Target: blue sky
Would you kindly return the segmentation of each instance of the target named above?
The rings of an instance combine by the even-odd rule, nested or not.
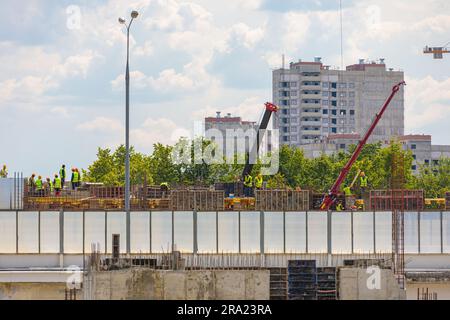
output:
[[[132,9],[139,9],[140,15],[132,27],[131,56],[132,85],[131,142],[140,151],[150,153],[154,142],[173,143],[179,136],[188,134],[199,120],[220,110],[242,116],[249,120],[258,120],[265,101],[271,100],[271,70],[281,65],[281,55],[285,54],[288,61],[300,59],[310,60],[319,55],[327,65],[336,66],[340,64],[339,1],[299,0],[239,0],[217,1],[206,0],[184,1],[169,0],[95,1],[4,1],[0,4],[0,127],[0,162],[8,164],[10,171],[36,172],[45,176],[55,173],[61,163],[84,168],[95,159],[97,147],[114,147],[124,141],[124,91],[123,78],[125,55],[125,35],[123,27],[116,22],[119,16],[128,17]],[[432,134],[434,144],[450,144],[450,56],[443,60],[435,60],[420,53],[424,45],[442,45],[450,41],[450,3],[444,0],[410,1],[367,0],[355,1],[343,0],[344,34],[344,59],[346,65],[357,62],[359,58],[374,59],[385,58],[389,67],[404,70],[408,84],[406,91],[406,133]]]

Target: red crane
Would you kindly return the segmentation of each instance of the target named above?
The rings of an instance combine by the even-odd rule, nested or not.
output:
[[[373,122],[366,133],[363,139],[359,141],[359,142],[354,152],[351,157],[347,163],[341,171],[339,176],[333,185],[329,192],[322,201],[320,208],[322,210],[328,210],[335,201],[337,197],[340,187],[347,175],[355,161],[356,161],[368,139],[372,133],[383,114],[394,97],[399,90],[402,85],[407,85],[404,81],[396,85],[392,88],[392,92],[382,107],[380,111],[376,116]]]

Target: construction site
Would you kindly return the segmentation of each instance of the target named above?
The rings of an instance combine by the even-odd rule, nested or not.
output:
[[[204,183],[202,171],[189,183],[169,183],[144,174],[141,183],[131,183],[131,176],[138,175],[130,169],[129,100],[130,73],[127,60],[126,74],[126,137],[124,162],[124,179],[119,183],[99,182],[92,178],[70,180],[60,173],[53,181],[18,171],[9,173],[5,165],[0,173],[0,300],[323,300],[450,300],[450,185],[440,189],[431,198],[424,188],[410,187],[411,175],[426,170],[418,167],[417,145],[410,149],[404,134],[404,73],[387,68],[384,57],[376,62],[360,60],[359,64],[333,69],[316,56],[313,62],[297,61],[286,67],[284,54],[281,68],[273,70],[273,101],[265,103],[257,124],[239,120],[239,126],[254,126],[257,132],[241,155],[245,160],[232,182]],[[279,142],[293,149],[304,147],[304,153],[339,165],[338,174],[324,173],[334,182],[321,189],[306,185],[271,184],[284,168],[272,174],[263,175],[262,155],[264,138],[280,130]],[[379,150],[398,143],[402,150],[388,155],[383,169],[388,181],[383,188],[372,187],[371,180],[381,173],[363,161],[358,163],[369,143],[379,143]],[[423,53],[441,60],[450,50],[445,46],[423,48]],[[231,113],[222,118],[217,111],[217,118],[207,118],[215,130],[232,122]],[[119,22],[127,28],[127,59],[129,55],[131,22],[140,15],[132,10],[130,22],[120,17]],[[427,156],[427,165],[439,165],[447,152],[443,147],[439,160]],[[329,151],[342,157],[328,158]],[[430,145],[426,152],[435,155]],[[320,177],[315,183],[324,184]]]

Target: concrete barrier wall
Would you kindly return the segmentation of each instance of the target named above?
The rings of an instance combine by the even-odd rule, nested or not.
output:
[[[266,270],[255,270],[249,271],[245,270],[183,271],[167,271],[136,268],[132,269],[91,273],[85,278],[84,285],[85,299],[104,300],[218,300],[232,299],[237,300],[269,300],[270,271]]]
[[[91,244],[96,244],[99,251],[106,254],[111,253],[112,234],[120,234],[121,253],[126,253],[128,240],[131,253],[163,253],[174,249],[186,253],[306,253],[351,254],[390,253],[392,248],[391,212],[214,212],[131,212],[130,223],[130,237],[127,237],[126,212],[52,212],[0,211],[0,253],[41,254],[55,253],[76,254],[91,253]],[[450,212],[405,212],[405,253],[426,253],[435,254],[450,253]]]

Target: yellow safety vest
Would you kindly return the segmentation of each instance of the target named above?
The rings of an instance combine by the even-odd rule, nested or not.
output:
[[[340,203],[336,206],[336,210],[339,211],[343,211],[343,209],[344,209],[342,204]]]
[[[248,187],[252,187],[252,176],[248,175],[246,176],[245,177],[244,182],[244,186]]]
[[[343,188],[343,189],[345,196],[351,196],[352,194],[350,187],[347,187]]]
[[[59,178],[55,178],[54,183],[54,187],[57,189],[61,189],[61,179]]]
[[[38,191],[42,189],[42,181],[41,179],[37,179],[36,182],[36,190],[38,190]]]
[[[79,182],[79,173],[75,171],[74,174],[73,178],[73,182],[75,183]]]
[[[258,189],[262,188],[263,183],[263,179],[261,175],[261,177],[257,176],[255,178],[255,184],[256,188],[260,188]]]
[[[367,187],[368,183],[368,178],[366,177],[360,177],[360,186],[363,187]]]

